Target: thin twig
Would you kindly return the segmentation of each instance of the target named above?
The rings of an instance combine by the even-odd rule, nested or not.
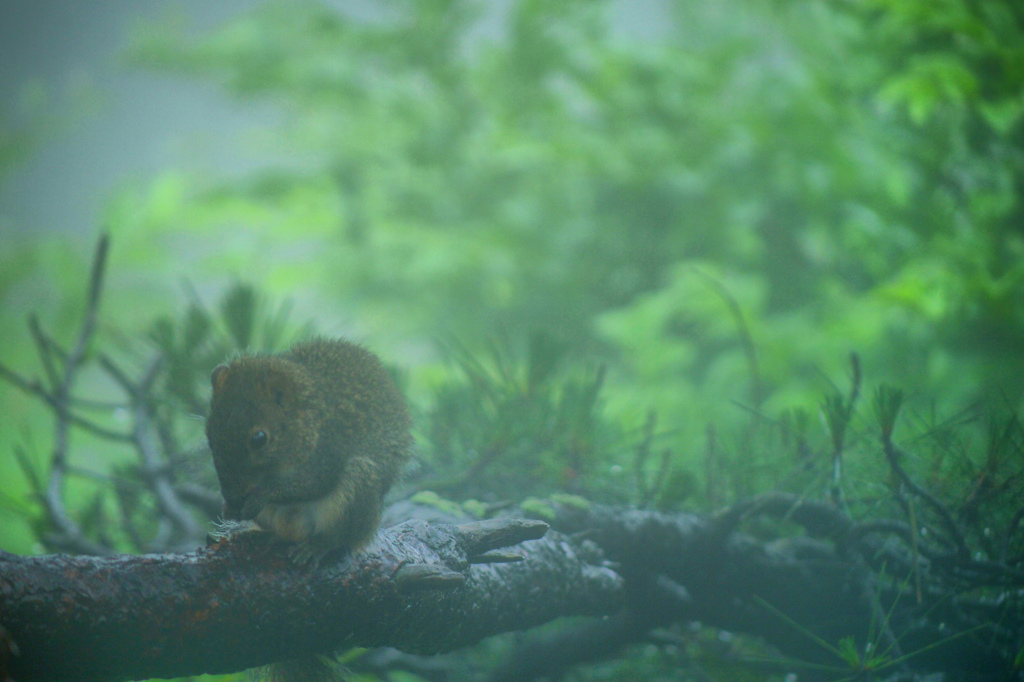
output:
[[[180,537],[191,538],[202,537],[203,533],[193,514],[185,507],[174,488],[171,479],[171,472],[154,437],[153,415],[150,403],[149,394],[162,366],[162,359],[158,357],[152,362],[141,380],[137,384],[108,356],[100,355],[99,361],[102,366],[130,397],[133,426],[132,440],[142,462],[142,472],[148,485],[154,494],[162,513],[171,520]]]
[[[34,494],[41,498],[43,494],[44,486],[29,457],[27,452],[20,446],[16,445],[13,449],[15,457]]]
[[[59,384],[59,381],[53,360],[53,355],[54,347],[42,329],[37,314],[31,313],[28,319],[28,326],[35,342],[38,354],[43,365],[50,385],[50,390],[55,390]]]
[[[110,400],[102,400],[87,398],[70,397],[70,400],[72,404],[83,409],[110,412],[118,410],[125,410],[130,406],[125,402]]]
[[[22,391],[40,398],[60,417],[64,418],[73,425],[101,438],[119,442],[131,442],[131,435],[105,428],[70,411],[69,407],[59,401],[44,388],[38,380],[30,380],[0,363],[0,378],[4,379]],[[69,398],[68,403],[74,400]]]
[[[95,544],[86,539],[77,525],[66,513],[63,502],[63,485],[67,463],[67,453],[71,423],[69,405],[70,390],[75,380],[95,328],[109,243],[107,235],[103,235],[100,239],[94,258],[84,319],[77,340],[64,361],[63,376],[52,396],[56,409],[55,437],[51,463],[49,485],[43,501],[54,526],[60,531],[57,535],[73,541],[83,547]]]

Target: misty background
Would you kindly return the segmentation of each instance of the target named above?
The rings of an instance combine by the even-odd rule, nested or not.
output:
[[[245,143],[247,134],[280,121],[281,112],[271,104],[254,101],[242,103],[233,102],[215,85],[143,72],[125,63],[124,50],[140,27],[167,22],[184,25],[188,33],[199,35],[263,3],[253,0],[223,0],[214,3],[184,0],[64,2],[57,0],[14,0],[0,4],[0,99],[3,113],[16,125],[33,116],[56,117],[54,127],[24,161],[9,171],[0,184],[0,231],[69,231],[79,233],[94,229],[100,209],[120,183],[143,179],[169,167],[225,176],[252,170],[268,162],[267,154]],[[658,0],[617,3],[614,29],[622,35],[656,36],[666,7]],[[325,3],[348,15],[372,22],[387,16],[387,4],[363,0],[337,0]],[[476,31],[485,36],[498,36],[507,1],[492,0]]]

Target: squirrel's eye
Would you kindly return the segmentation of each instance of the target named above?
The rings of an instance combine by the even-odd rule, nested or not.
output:
[[[269,440],[269,436],[263,429],[254,431],[250,437],[250,448],[253,450],[258,450],[265,446]]]

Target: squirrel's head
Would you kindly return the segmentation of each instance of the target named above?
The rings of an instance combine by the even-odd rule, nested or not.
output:
[[[265,356],[240,357],[230,363],[217,366],[210,375],[213,391],[206,432],[225,502],[224,515],[230,519],[252,519],[269,503],[299,501],[312,498],[320,486],[311,473],[317,468],[309,464],[315,456],[322,410],[316,399],[313,381],[305,368],[284,358]]]

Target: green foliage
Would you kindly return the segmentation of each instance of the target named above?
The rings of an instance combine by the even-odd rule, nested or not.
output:
[[[616,29],[609,3],[516,1],[500,16],[469,0],[419,0],[390,6],[370,21],[315,2],[267,4],[196,40],[173,24],[140,29],[127,60],[136,67],[212,80],[240,101],[270,103],[287,117],[259,140],[285,163],[236,179],[215,181],[171,171],[119,194],[106,212],[123,275],[109,311],[131,310],[155,301],[167,315],[168,254],[187,259],[197,287],[223,286],[224,275],[258,280],[268,293],[297,292],[298,308],[328,331],[357,319],[359,336],[389,339],[459,338],[463,388],[438,387],[442,370],[428,352],[410,374],[409,389],[433,418],[424,427],[429,457],[442,466],[490,457],[525,480],[551,487],[600,485],[615,464],[630,472],[636,439],[624,438],[654,409],[663,428],[644,474],[656,478],[666,448],[674,459],[658,495],[667,505],[730,486],[721,476],[733,464],[768,468],[768,444],[793,436],[810,450],[807,423],[768,425],[818,403],[855,349],[867,374],[917,396],[941,396],[940,411],[1002,393],[1013,410],[1020,404],[1024,358],[1024,240],[1021,236],[1021,12],[1011,3],[928,2],[790,3],[756,0],[674,3],[654,18],[642,41]],[[594,372],[550,378],[556,353],[532,344],[512,377],[503,351],[486,350],[497,329],[518,341],[537,328],[609,367],[601,383]],[[153,331],[170,358],[184,358],[207,322],[195,312],[182,329]],[[853,438],[838,392],[830,416],[833,451]],[[230,318],[233,347],[249,346],[255,319]],[[199,389],[172,378],[173,392],[185,404],[196,404]],[[37,274],[4,268],[16,284]],[[643,487],[627,474],[611,488]]]
[[[813,497],[828,490],[858,513],[883,514],[902,491],[878,451],[898,444],[901,465],[960,512],[971,542],[992,558],[1020,553],[1019,538],[1002,546],[978,519],[1010,526],[1019,489],[1024,360],[1024,10],[1015,2],[699,0],[667,3],[640,39],[616,29],[611,2],[518,0],[495,18],[489,5],[465,0],[408,0],[367,21],[317,2],[269,3],[196,40],[167,24],[141,29],[127,58],[134,67],[213,81],[241,103],[270,105],[283,113],[282,123],[257,141],[283,162],[239,178],[213,180],[172,170],[119,192],[103,214],[115,244],[108,329],[139,328],[136,310],[153,311],[149,339],[164,356],[165,416],[202,413],[210,368],[235,349],[276,347],[285,341],[284,308],[270,309],[251,289],[235,288],[214,312],[195,302],[180,316],[168,288],[185,260],[198,291],[226,290],[225,281],[256,281],[271,297],[295,293],[297,310],[328,330],[356,321],[360,335],[413,348],[408,392],[417,399],[423,468],[416,483],[481,514],[490,502],[515,495],[543,517],[556,493],[669,508],[716,505],[773,486]],[[0,326],[10,330],[31,307],[42,308],[58,337],[74,323],[84,260],[65,242],[16,243],[5,237],[0,254]],[[0,119],[0,175],[28,151],[35,133],[12,125]],[[7,423],[47,428],[4,388],[0,398]],[[84,488],[78,506],[98,529],[109,510]],[[860,366],[876,390],[867,414],[857,403]],[[4,361],[15,366],[32,358],[29,344],[6,344]],[[454,338],[444,365],[419,339]],[[859,356],[851,392],[837,388],[852,350]],[[852,666],[862,653],[832,642]],[[18,494],[0,498],[8,511],[24,507]],[[0,446],[21,440],[4,424]],[[3,480],[17,467],[0,459]],[[660,653],[643,661],[661,672]],[[922,519],[935,512],[908,505]]]
[[[241,351],[270,352],[283,350],[292,341],[312,334],[312,324],[296,328],[288,322],[292,306],[287,302],[271,309],[250,284],[237,283],[225,292],[215,313],[208,312],[199,301],[194,299],[185,312],[177,316],[165,315],[153,322],[147,336],[159,352],[164,364],[163,380],[170,409],[193,414],[204,414],[208,395],[209,371],[233,354]]]
[[[446,514],[458,518],[463,518],[466,514],[463,505],[444,498],[432,491],[425,490],[417,493],[409,498],[409,502],[431,506]],[[473,507],[477,505],[469,505]]]
[[[162,27],[140,35],[131,55],[137,65],[215,79],[241,100],[269,100],[289,111],[289,122],[273,143],[308,160],[301,171],[276,170],[204,190],[181,183],[164,211],[156,194],[138,211],[155,231],[245,222],[274,251],[286,232],[320,244],[324,258],[297,270],[277,258],[265,258],[270,279],[316,277],[325,291],[339,292],[367,325],[393,333],[455,337],[478,350],[494,329],[547,329],[614,360],[612,410],[633,423],[651,407],[681,423],[677,452],[689,450],[710,421],[726,433],[746,420],[728,401],[781,409],[818,399],[821,373],[835,377],[854,348],[877,377],[944,395],[955,405],[1003,389],[1018,399],[1024,341],[1024,243],[1018,230],[1022,176],[1019,11],[1009,4],[929,3],[787,3],[735,0],[729,13],[712,9],[713,3],[677,3],[661,20],[657,34],[641,46],[613,33],[604,3],[513,2],[496,40],[477,33],[485,7],[469,2],[422,0],[392,7],[376,21],[355,20],[317,3],[268,5],[197,42]],[[218,267],[234,267],[219,250]]]
[[[514,489],[519,499],[528,495],[545,495],[564,490],[604,494],[623,499],[622,482],[613,481],[609,473],[615,455],[626,444],[623,430],[604,416],[600,396],[605,369],[579,371],[559,367],[568,349],[547,335],[531,335],[520,360],[507,340],[492,342],[487,357],[479,358],[458,345],[451,348],[453,377],[435,389],[425,421],[423,460],[436,469],[438,478],[425,485],[461,499],[474,497],[489,501]]]
[[[167,356],[166,384],[177,409],[200,413],[208,368],[231,350],[281,341],[264,314],[226,314],[220,323],[198,305],[178,320],[169,285],[184,258],[198,290],[224,289],[224,278],[254,279],[271,295],[297,291],[297,308],[328,330],[357,319],[360,337],[457,338],[460,382],[446,383],[429,352],[411,372],[409,389],[425,407],[423,438],[430,465],[470,474],[492,471],[463,492],[476,496],[509,473],[539,496],[564,488],[670,506],[759,488],[728,472],[739,465],[756,480],[771,480],[771,447],[802,451],[820,478],[827,453],[845,447],[845,465],[857,469],[862,425],[827,379],[842,376],[849,351],[856,350],[869,377],[907,389],[904,410],[917,397],[939,396],[938,414],[985,396],[1003,395],[1012,414],[1020,405],[1024,339],[1024,239],[1020,235],[1022,173],[1021,16],[1014,3],[895,1],[785,3],[760,0],[674,3],[640,41],[614,29],[610,4],[516,1],[498,18],[484,5],[458,0],[419,0],[391,6],[369,22],[314,2],[268,4],[195,41],[173,24],[141,29],[127,57],[130,65],[215,81],[242,102],[270,102],[288,117],[261,141],[287,163],[235,179],[215,181],[171,171],[119,193],[104,214],[114,242],[109,323],[118,329],[140,307],[158,313],[150,338]],[[72,244],[19,244],[6,239],[0,280],[5,330],[38,301],[58,335],[75,320],[74,297],[84,267]],[[533,341],[515,361],[485,341],[503,328],[514,342],[538,328],[609,367],[606,375],[560,366],[558,350]],[[639,472],[636,429],[653,409],[662,428]],[[819,443],[810,408],[832,393],[821,413],[830,424],[831,448]],[[936,477],[967,468],[956,456],[937,448]],[[8,362],[30,358],[29,346],[7,345]],[[16,422],[26,411],[5,393],[0,399]],[[896,416],[880,405],[878,418],[894,429]],[[244,290],[232,306],[255,311]],[[215,323],[223,345],[207,344]],[[3,130],[20,129],[8,115]]]
[[[903,394],[901,390],[888,386],[880,386],[875,390],[874,408],[883,440],[887,441],[891,439],[895,425],[903,400]]]

